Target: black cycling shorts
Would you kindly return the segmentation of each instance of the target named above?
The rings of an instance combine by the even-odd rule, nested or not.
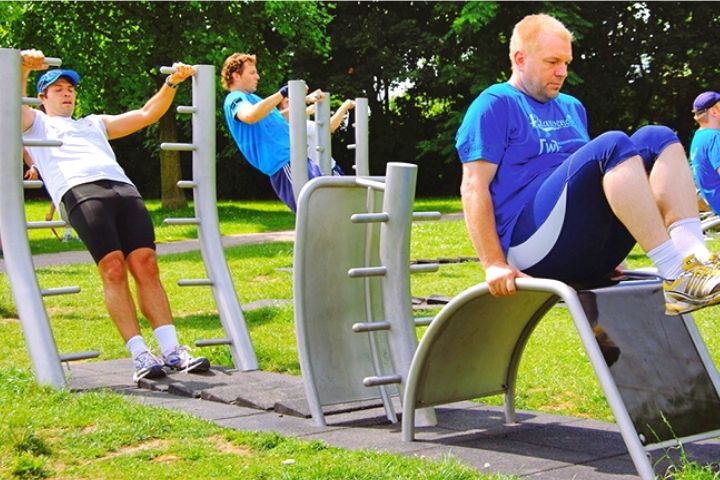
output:
[[[155,250],[155,237],[152,221],[141,196],[134,185],[108,180],[103,180],[75,186],[62,197],[70,223],[97,263],[109,253],[118,250],[122,251],[125,257],[134,250],[145,247]]]

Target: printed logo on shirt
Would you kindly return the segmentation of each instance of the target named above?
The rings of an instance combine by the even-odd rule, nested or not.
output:
[[[538,154],[539,156],[548,153],[546,154],[556,153],[560,152],[560,143],[556,140],[548,140],[540,137],[540,148]]]
[[[530,113],[529,116],[530,127],[538,129],[543,131],[543,132],[547,133],[565,128],[572,127],[573,123],[572,117],[568,114],[565,119],[559,120],[542,120],[534,114]]]

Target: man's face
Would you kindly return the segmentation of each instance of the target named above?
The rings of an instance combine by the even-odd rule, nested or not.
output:
[[[57,81],[52,84],[40,95],[40,99],[44,107],[47,114],[51,116],[56,116],[71,117],[74,110],[76,98],[76,93],[75,88],[71,82],[65,77],[60,77]]]
[[[517,52],[515,57],[520,81],[526,93],[541,102],[546,102],[557,97],[568,73],[568,66],[572,59],[572,47],[570,41],[554,33],[541,33],[535,43],[525,50]]]
[[[258,73],[256,65],[245,63],[242,74],[237,73],[233,73],[233,77],[235,81],[235,85],[242,91],[246,93],[254,93],[257,89],[257,85],[260,77]]]

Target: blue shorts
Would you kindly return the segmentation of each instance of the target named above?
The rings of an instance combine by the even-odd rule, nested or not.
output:
[[[522,271],[532,276],[557,279],[569,283],[588,284],[604,279],[627,256],[636,241],[611,210],[603,191],[602,180],[605,172],[637,154],[641,157],[648,173],[659,155],[669,145],[680,141],[671,129],[661,126],[645,126],[630,137],[619,131],[607,132],[592,140],[569,157],[549,176],[541,181],[534,199],[525,205],[513,230],[507,261]]]
[[[293,212],[297,211],[296,203],[294,197],[292,186],[292,180],[291,165],[289,161],[277,172],[269,177],[272,187],[279,199],[283,201]],[[308,176],[308,180],[322,175],[319,165],[308,158],[307,160]],[[340,166],[336,164],[332,170],[332,175],[342,175],[344,174]]]

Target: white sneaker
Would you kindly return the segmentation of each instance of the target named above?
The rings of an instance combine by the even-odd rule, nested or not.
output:
[[[166,375],[162,362],[149,351],[146,350],[133,359],[135,370],[133,377],[133,382],[136,383],[143,378],[159,378]]]
[[[191,372],[204,372],[208,371],[210,367],[210,363],[208,359],[204,357],[192,357],[189,352],[191,350],[186,346],[179,346],[166,356],[163,356],[165,366],[174,370]]]
[[[683,273],[674,280],[663,280],[666,315],[679,315],[720,303],[720,264],[713,258],[706,263],[700,262],[693,254],[684,259],[683,266]]]

